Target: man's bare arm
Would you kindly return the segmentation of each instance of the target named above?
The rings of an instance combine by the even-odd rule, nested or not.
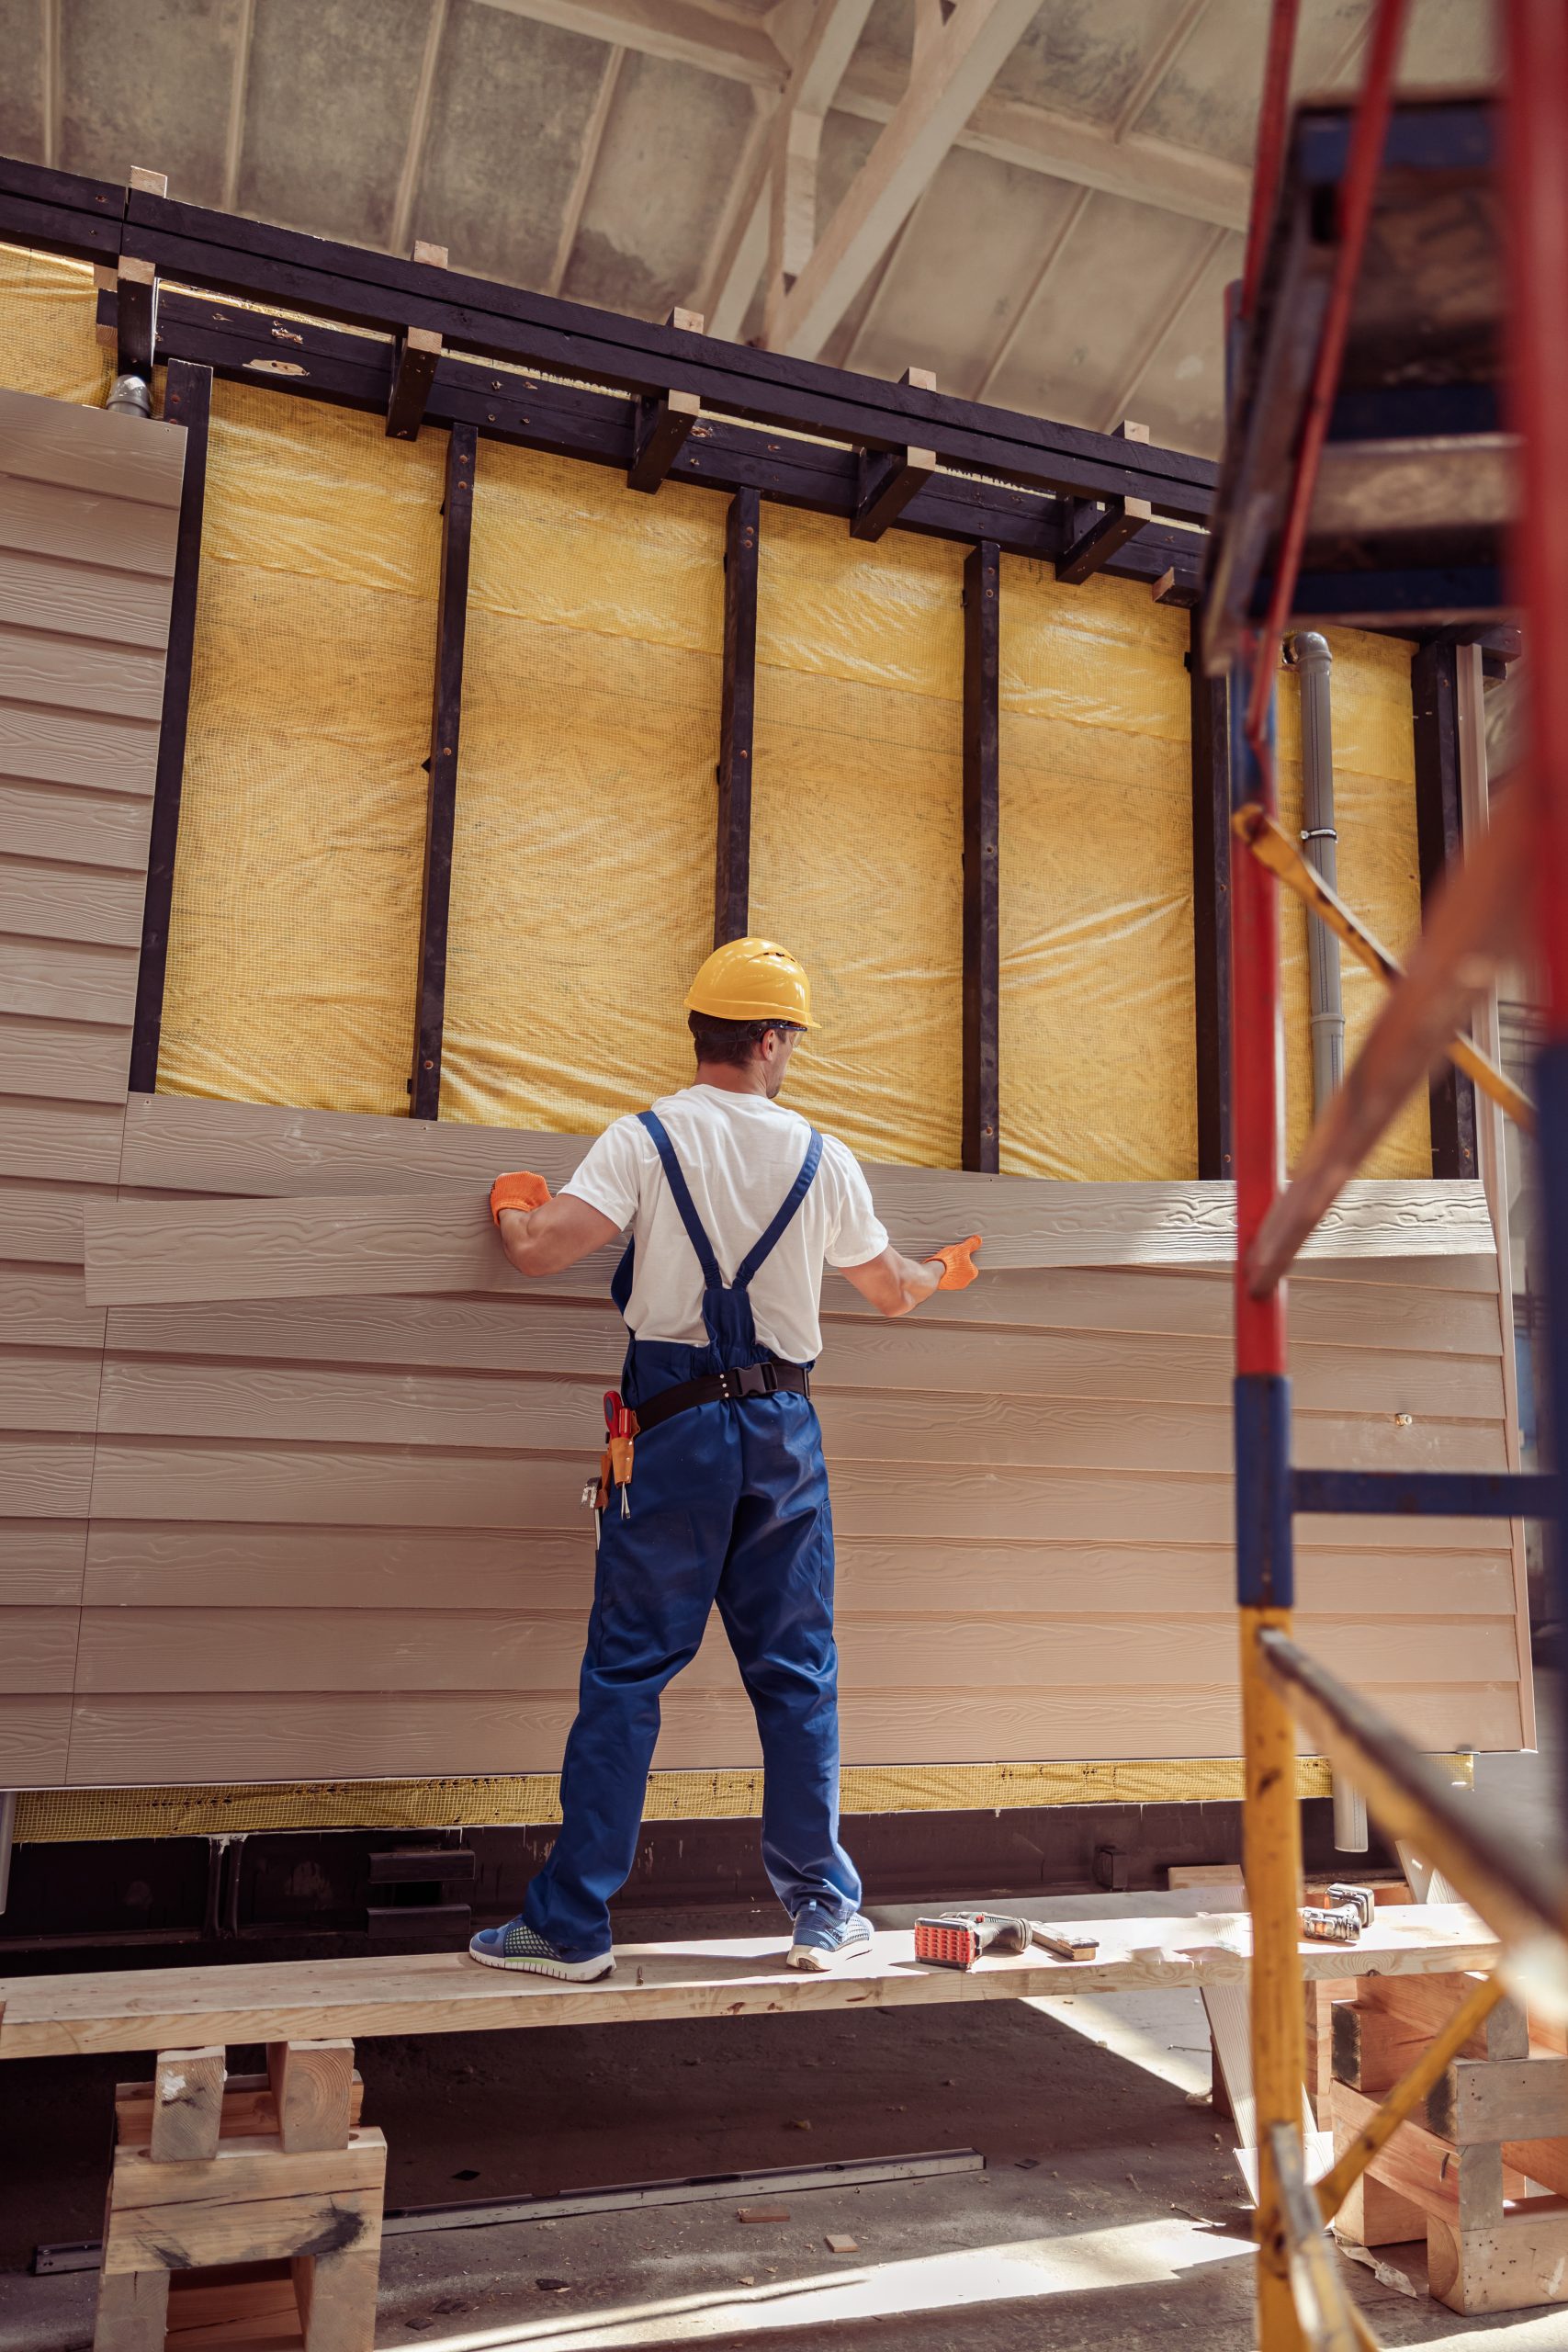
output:
[[[963,1243],[949,1246],[924,1261],[913,1261],[889,1245],[879,1256],[856,1266],[839,1269],[873,1306],[889,1318],[900,1317],[925,1302],[937,1289],[966,1288],[978,1276],[973,1255],[981,1245],[979,1236],[971,1236]]]
[[[562,1272],[615,1238],[619,1229],[613,1220],[571,1193],[561,1193],[531,1209],[502,1207],[496,1216],[503,1249],[513,1267],[528,1277],[541,1277]]]

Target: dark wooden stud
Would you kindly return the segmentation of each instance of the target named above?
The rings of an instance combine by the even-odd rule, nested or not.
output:
[[[876,542],[897,519],[908,503],[938,469],[934,450],[909,447],[893,451],[858,451],[856,501],[850,526],[853,538]]]
[[[628,488],[649,493],[656,492],[670,472],[700,414],[700,402],[695,393],[675,390],[659,398],[642,397],[634,408],[633,453],[627,474]]]
[[[999,1167],[999,609],[1000,558],[997,543],[986,541],[972,548],[964,566],[963,984],[963,1075],[962,1155],[964,1169],[995,1173]]]
[[[438,1118],[443,1044],[447,936],[472,516],[478,435],[472,425],[454,425],[449,437],[446,463],[429,778],[429,792],[421,923],[421,957],[413,1070],[410,1083],[412,1118]]]
[[[185,425],[186,439],[150,835],[142,933],[129,1080],[132,1091],[152,1093],[156,1089],[173,888],[180,816],[200,560],[212,379],[209,367],[174,358],[167,368],[164,413],[166,420]]]
[[[1438,885],[1449,860],[1459,853],[1461,841],[1461,809],[1457,709],[1457,656],[1453,644],[1435,642],[1419,647],[1412,662],[1412,675],[1418,863],[1423,903]],[[1428,1080],[1433,1174],[1439,1177],[1474,1177],[1478,1171],[1475,1101],[1472,1081],[1447,1062]]]
[[[1150,502],[1139,497],[1125,497],[1103,505],[1096,502],[1072,501],[1069,507],[1066,548],[1055,566],[1056,579],[1070,584],[1080,584],[1100,570],[1153,520]]]
[[[397,344],[386,425],[387,437],[417,440],[442,351],[442,337],[436,331],[414,327]]]
[[[117,374],[134,374],[150,383],[153,370],[158,297],[157,271],[152,262],[123,255],[118,262],[117,283],[118,309],[118,342]]]
[[[714,945],[746,936],[750,926],[750,865],[761,493],[743,488],[731,498],[727,523],[720,754],[717,771],[717,815]]]
[[[1201,1179],[1232,1179],[1230,927],[1232,852],[1227,687],[1225,680],[1206,678],[1201,665],[1201,616],[1194,610],[1190,626],[1191,790],[1198,1174]]]

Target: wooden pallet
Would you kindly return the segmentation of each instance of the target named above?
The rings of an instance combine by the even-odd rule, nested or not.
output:
[[[1372,2245],[1426,2239],[1430,2291],[1449,2308],[1471,2315],[1568,2301],[1568,2064],[1560,2033],[1533,2033],[1523,2009],[1505,2000],[1448,2071],[1429,2097],[1425,2124],[1405,2123],[1373,2161],[1336,2219],[1337,2234],[1348,2243]],[[1412,1977],[1361,1977],[1352,1997],[1333,2003],[1333,2081],[1327,2096],[1337,2150],[1342,2150],[1473,1986],[1473,1974],[1459,1973]]]
[[[358,2122],[362,2088],[347,2040],[273,2041],[266,2075],[229,2077],[221,2045],[161,2051],[152,2083],[125,2083],[116,2088],[117,2142],[109,2187],[94,2352],[203,2352],[203,2346],[244,2346],[248,2352],[372,2352],[387,2165],[383,2134]]]

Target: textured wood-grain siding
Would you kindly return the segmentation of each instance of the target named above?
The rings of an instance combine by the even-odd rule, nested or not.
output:
[[[570,1714],[594,1555],[579,1495],[623,1341],[604,1287],[613,1252],[544,1284],[522,1284],[500,1260],[482,1195],[498,1167],[530,1163],[558,1183],[581,1156],[581,1139],[125,1093],[155,723],[149,690],[162,639],[179,480],[165,430],[35,402],[33,471],[0,474],[0,1783],[33,1787],[554,1771]],[[1068,1186],[897,1168],[870,1171],[885,1216],[908,1246],[985,1229],[987,1279],[891,1326],[830,1279],[818,1392],[835,1485],[845,1758],[863,1765],[1234,1755],[1238,1746],[1231,1587],[1229,1193],[1217,1185]],[[1479,1187],[1410,1183],[1358,1188],[1291,1289],[1298,1455],[1319,1464],[1500,1468],[1506,1459],[1497,1265]],[[1505,1531],[1488,1522],[1308,1520],[1299,1527],[1303,1634],[1430,1747],[1519,1741],[1522,1600]],[[756,1736],[720,1633],[668,1694],[659,1762],[670,1770],[752,1764]]]
[[[85,1306],[81,1272],[83,1208],[90,1197],[109,1198],[118,1182],[150,816],[185,444],[180,427],[0,391],[0,1785],[47,1786],[66,1780],[105,1318]]]

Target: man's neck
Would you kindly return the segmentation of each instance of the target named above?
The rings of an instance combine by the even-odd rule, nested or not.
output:
[[[728,1092],[761,1096],[766,1096],[766,1074],[760,1061],[755,1060],[746,1066],[699,1061],[694,1082]]]

